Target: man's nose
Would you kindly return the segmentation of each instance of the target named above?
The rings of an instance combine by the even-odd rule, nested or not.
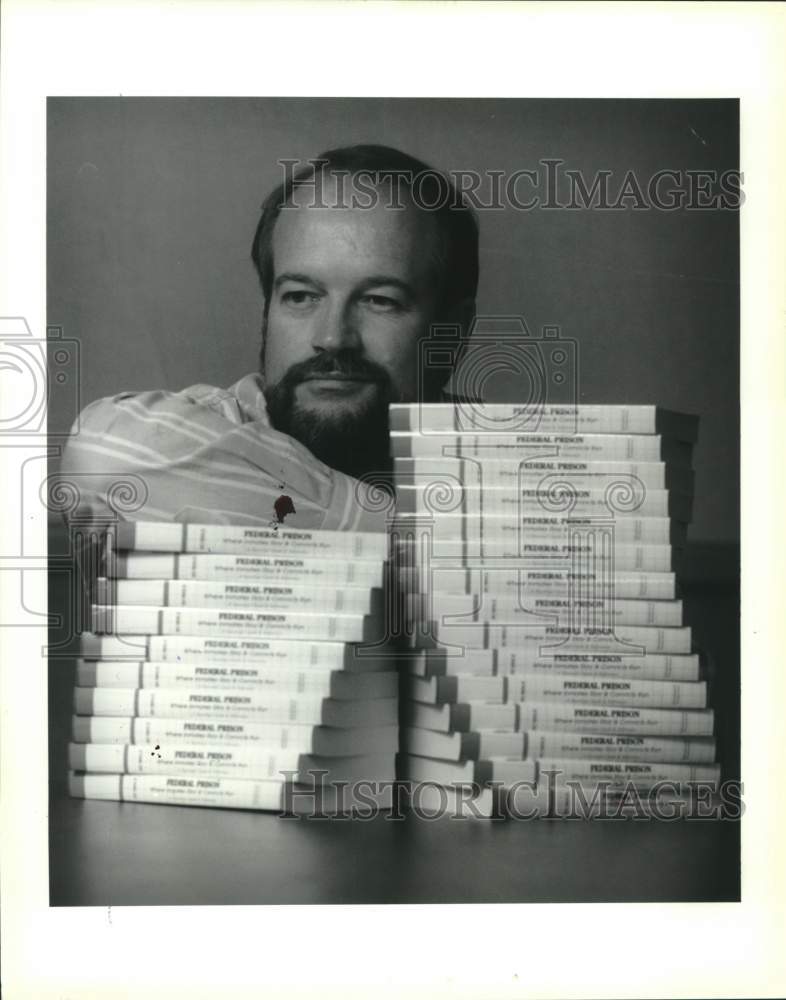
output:
[[[342,303],[334,303],[319,317],[315,326],[312,342],[313,350],[336,351],[343,349],[359,347],[360,337],[355,319],[352,314],[350,305]]]

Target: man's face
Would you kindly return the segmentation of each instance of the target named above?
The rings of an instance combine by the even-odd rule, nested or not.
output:
[[[377,444],[365,443],[373,452],[387,432],[387,406],[390,401],[411,401],[417,398],[418,344],[434,319],[438,295],[435,261],[438,237],[433,219],[411,206],[396,210],[385,207],[383,191],[373,209],[341,208],[330,194],[333,185],[326,183],[322,199],[327,208],[309,206],[311,190],[296,191],[293,206],[280,212],[273,233],[273,285],[268,306],[262,369],[273,424],[303,441],[322,460],[341,468],[341,453],[353,450],[372,434]],[[369,456],[348,466],[356,475]]]

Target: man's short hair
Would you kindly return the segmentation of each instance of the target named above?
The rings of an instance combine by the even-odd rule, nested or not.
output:
[[[439,308],[446,311],[464,300],[475,301],[478,281],[478,225],[474,212],[450,178],[419,160],[394,148],[380,145],[364,144],[328,150],[295,171],[265,199],[252,246],[252,260],[259,276],[267,308],[271,295],[274,277],[272,243],[274,226],[282,207],[290,203],[295,190],[306,185],[312,187],[322,177],[332,174],[343,174],[351,178],[367,177],[368,187],[380,188],[389,183],[408,193],[415,207],[433,217],[437,227],[439,246],[436,265],[440,283]]]

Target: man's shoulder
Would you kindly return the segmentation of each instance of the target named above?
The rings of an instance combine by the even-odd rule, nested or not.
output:
[[[214,419],[240,425],[253,420],[267,421],[264,400],[257,376],[250,374],[228,388],[199,383],[178,391],[164,390],[126,391],[100,398],[87,406],[80,415],[73,432],[108,430],[112,427],[140,425],[169,418],[179,421],[210,422]]]

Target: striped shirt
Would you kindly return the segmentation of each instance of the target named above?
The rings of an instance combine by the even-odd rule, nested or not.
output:
[[[79,510],[106,516],[114,509],[130,520],[267,525],[277,522],[276,501],[290,497],[277,505],[279,512],[290,510],[283,523],[292,528],[336,530],[385,530],[387,515],[364,484],[320,462],[300,442],[271,428],[258,374],[249,374],[226,390],[199,384],[178,392],[123,393],[96,401],[82,412],[64,451],[60,473],[79,490]]]

